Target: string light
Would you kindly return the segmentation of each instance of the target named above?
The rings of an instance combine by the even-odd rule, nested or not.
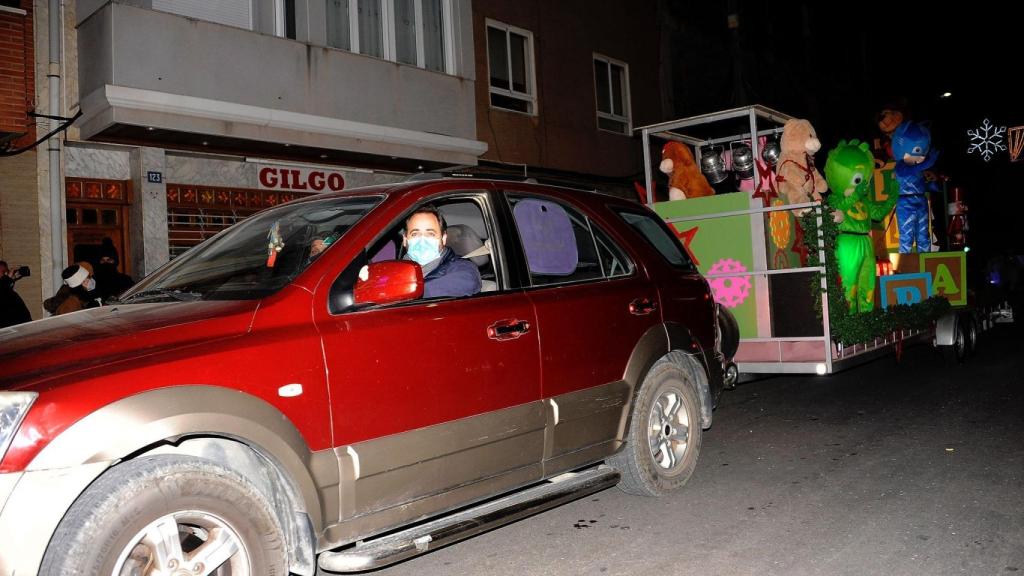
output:
[[[1009,153],[1011,162],[1015,162],[1019,160],[1022,151],[1024,151],[1024,126],[1017,126],[1015,127],[1008,128],[1007,133],[1009,148]]]

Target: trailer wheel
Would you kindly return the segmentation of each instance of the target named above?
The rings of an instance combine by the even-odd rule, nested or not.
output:
[[[718,319],[720,333],[721,349],[720,351],[726,363],[732,360],[738,350],[740,335],[738,323],[735,317],[728,309],[723,306],[719,306]]]
[[[964,316],[965,338],[966,351],[965,356],[973,356],[977,351],[978,325],[973,315],[968,314]]]
[[[942,346],[942,352],[944,357],[948,360],[954,360],[959,364],[965,363],[968,351],[967,346],[967,331],[965,326],[965,322],[957,320],[953,335],[952,345]]]

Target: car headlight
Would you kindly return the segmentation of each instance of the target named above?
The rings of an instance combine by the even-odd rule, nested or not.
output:
[[[39,394],[35,392],[0,392],[0,462],[4,457],[6,452],[24,417]]]

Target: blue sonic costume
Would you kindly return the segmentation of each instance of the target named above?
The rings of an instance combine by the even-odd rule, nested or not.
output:
[[[939,154],[930,150],[930,132],[926,127],[910,122],[902,122],[893,133],[892,144],[893,155],[896,162],[895,177],[899,190],[899,195],[896,207],[896,216],[899,228],[899,253],[910,253],[915,244],[918,252],[928,252],[931,248],[929,232],[929,208],[927,192],[936,190],[934,184],[929,186],[925,179],[924,172],[933,166]]]

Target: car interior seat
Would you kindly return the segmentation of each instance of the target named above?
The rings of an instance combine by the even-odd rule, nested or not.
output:
[[[489,270],[491,249],[489,241],[482,239],[478,233],[470,226],[463,224],[452,224],[447,227],[447,246],[457,255],[472,262],[481,269],[482,285],[481,292],[488,292],[496,290],[497,286],[495,280],[485,277],[485,273]]]

